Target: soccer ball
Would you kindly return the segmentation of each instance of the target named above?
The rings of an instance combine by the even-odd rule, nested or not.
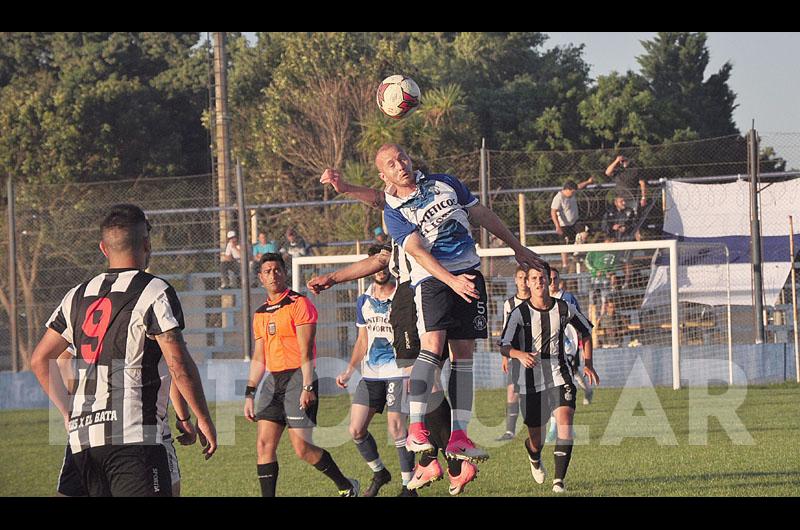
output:
[[[377,90],[377,103],[382,112],[393,119],[399,119],[409,115],[420,105],[420,89],[413,79],[400,75],[392,75],[382,81]]]

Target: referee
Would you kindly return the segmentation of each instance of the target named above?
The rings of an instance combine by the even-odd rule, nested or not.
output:
[[[188,352],[181,332],[184,322],[180,303],[174,290],[167,282],[146,272],[151,252],[150,225],[140,207],[130,204],[113,205],[102,223],[100,249],[108,260],[108,270],[70,290],[47,322],[47,330],[33,352],[31,367],[39,382],[63,416],[76,468],[88,496],[172,496],[168,457],[163,443],[163,425],[172,379],[195,414],[207,460],[216,450],[216,431],[207,406],[197,367]],[[77,388],[71,404],[55,361],[71,343],[77,352]]]
[[[245,396],[244,415],[250,422],[257,422],[257,472],[263,497],[275,497],[279,468],[276,449],[287,426],[290,440],[297,456],[313,466],[334,482],[341,497],[357,497],[359,490],[359,482],[344,476],[328,451],[312,444],[312,434],[318,410],[318,382],[314,369],[317,310],[308,298],[288,289],[286,266],[280,254],[267,252],[260,260],[258,278],[267,291],[267,301],[255,311],[253,322],[255,344]],[[266,370],[269,370],[257,403],[254,396]]]

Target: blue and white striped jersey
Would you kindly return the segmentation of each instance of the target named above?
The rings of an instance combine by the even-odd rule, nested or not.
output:
[[[367,330],[367,351],[361,363],[361,374],[364,379],[371,380],[383,380],[404,377],[403,373],[396,364],[396,353],[392,345],[393,339],[393,329],[390,323],[391,306],[395,291],[385,300],[380,300],[374,297],[372,284],[357,300],[356,315],[356,326]]]
[[[480,263],[470,231],[467,209],[478,203],[478,199],[455,177],[445,174],[425,175],[419,171],[415,173],[418,188],[410,195],[402,199],[386,193],[386,204],[384,208],[385,220],[390,236],[404,249],[407,237],[416,231],[421,237],[426,249],[450,272],[457,273],[478,267]],[[411,256],[407,255],[411,265],[411,281],[413,286],[431,277],[430,273],[415,261]]]

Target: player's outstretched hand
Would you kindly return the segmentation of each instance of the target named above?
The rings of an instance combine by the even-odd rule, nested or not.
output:
[[[201,446],[203,447],[203,452],[206,460],[211,459],[217,448],[217,435],[215,427],[211,420],[205,421],[198,418],[197,428]]]
[[[307,288],[316,295],[327,289],[331,288],[335,283],[332,279],[330,274],[325,274],[320,276],[316,276],[307,282]]]
[[[454,276],[449,285],[453,291],[469,303],[480,298],[480,295],[473,281],[472,280],[477,276],[469,274],[460,274],[459,276]]]
[[[342,178],[341,174],[338,170],[327,168],[323,173],[320,179],[320,184],[330,184],[337,193],[346,193],[348,189],[347,183]]]
[[[182,445],[191,445],[195,443],[197,438],[197,432],[195,427],[190,420],[185,421],[176,421],[176,429],[182,434],[175,439]]]
[[[519,360],[521,364],[527,368],[531,368],[535,366],[539,363],[539,356],[538,352],[533,353],[529,352],[520,352],[513,356]]]
[[[521,266],[527,270],[532,268],[543,273],[546,262],[537,254],[526,247],[521,247],[515,254],[515,259]]]

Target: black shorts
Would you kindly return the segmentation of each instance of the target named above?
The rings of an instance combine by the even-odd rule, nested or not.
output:
[[[575,244],[575,238],[577,234],[577,230],[575,224],[570,226],[562,226],[563,235],[562,239],[566,239],[565,244]]]
[[[517,359],[509,358],[508,363],[507,385],[514,385],[514,392],[519,394],[520,386],[519,382],[521,362]]]
[[[367,380],[362,378],[358,385],[353,397],[352,403],[369,407],[379,414],[381,414],[388,404],[388,411],[396,413],[407,413],[407,403],[404,402],[408,394],[404,391],[405,385],[405,379],[401,378],[396,378],[385,380]]]
[[[64,458],[57,485],[57,492],[64,496],[73,497],[86,497],[88,494],[84,486],[74,460],[71,448],[67,443]]]
[[[302,391],[303,381],[302,371],[298,368],[290,370],[270,373],[262,386],[261,391],[256,407],[256,420],[266,420],[286,425],[290,428],[313,428],[316,424],[316,420],[319,400],[318,381],[315,374],[312,385],[317,398],[307,409],[300,409],[300,399]]]
[[[394,337],[393,344],[396,354],[396,364],[401,368],[412,366],[420,351],[420,342],[417,327],[417,314],[414,299],[414,291],[410,285],[410,280],[398,285],[392,303],[390,317]]]
[[[546,424],[554,410],[559,407],[566,406],[575,410],[576,387],[573,383],[569,383],[537,392],[528,392],[520,396],[520,408],[524,420],[524,424],[530,427],[540,427]]]
[[[73,462],[89,497],[172,497],[172,484],[166,448],[162,444],[130,445],[109,445],[89,448],[73,455]]]
[[[487,318],[487,294],[484,278],[480,271],[472,269],[462,274],[476,275],[473,281],[479,293],[479,299],[468,302],[455,293],[451,288],[436,278],[430,278],[417,285],[415,293],[415,300],[418,316],[418,331],[420,336],[425,332],[446,330],[448,340],[486,339],[488,335]]]

